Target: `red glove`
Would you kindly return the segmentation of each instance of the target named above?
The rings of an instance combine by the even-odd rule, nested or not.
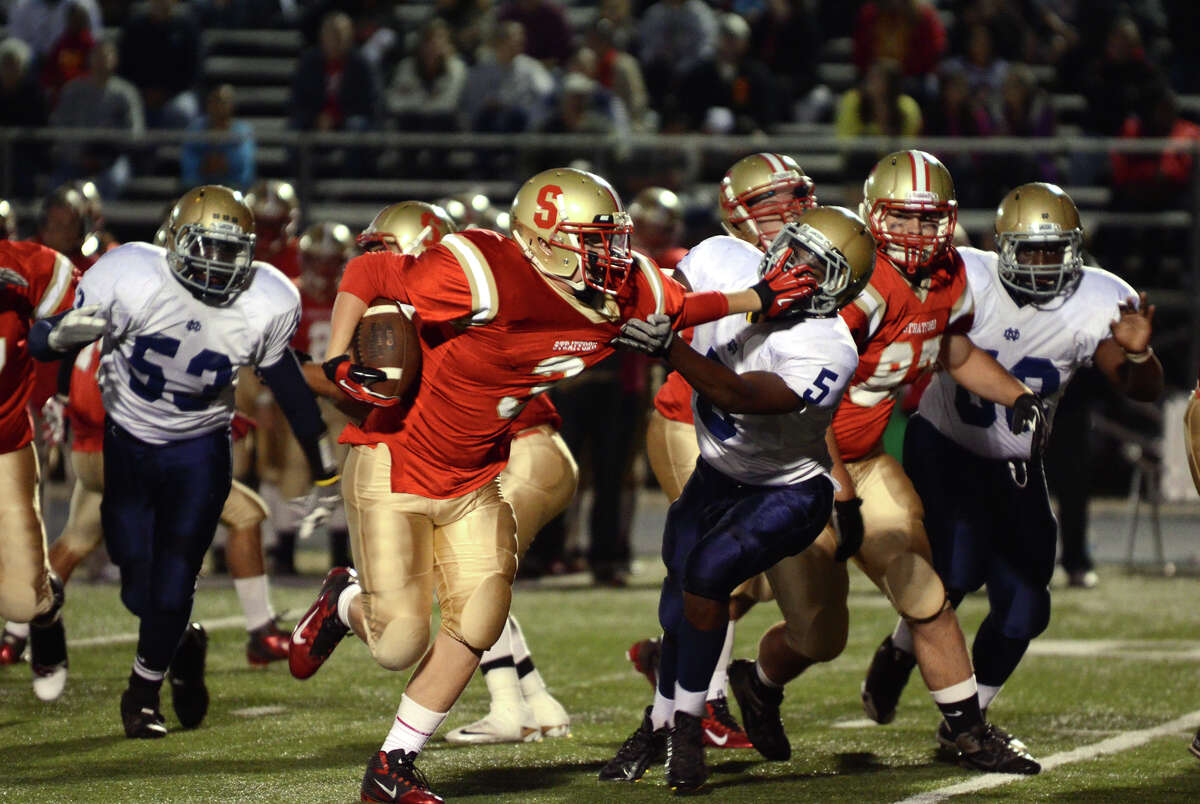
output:
[[[370,390],[369,384],[387,379],[385,373],[377,369],[352,363],[347,355],[341,355],[323,363],[322,368],[327,377],[351,398],[379,407],[390,407],[398,404],[402,401],[400,398],[381,395]]]
[[[766,270],[760,282],[750,288],[758,294],[762,304],[760,314],[763,318],[770,319],[782,317],[798,302],[810,297],[819,286],[814,274],[804,265],[790,265],[789,261],[792,251],[788,249]]]
[[[231,424],[232,436],[232,441],[237,441],[245,437],[253,430],[257,428],[257,423],[255,419],[239,411],[235,411]]]

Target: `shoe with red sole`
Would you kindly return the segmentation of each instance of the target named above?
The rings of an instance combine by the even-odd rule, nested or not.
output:
[[[627,651],[626,657],[633,664],[635,669],[646,677],[652,687],[657,687],[657,675],[661,650],[661,637],[656,637],[641,640],[633,644]]]
[[[273,620],[249,632],[246,650],[247,661],[253,667],[264,667],[270,663],[287,659],[289,655],[290,634],[280,629],[276,621]]]
[[[338,598],[347,587],[357,582],[357,573],[351,568],[337,567],[330,570],[325,578],[317,599],[295,626],[291,635],[288,656],[289,670],[296,679],[306,679],[314,675],[350,629],[339,618],[337,612]]]
[[[0,643],[0,666],[16,664],[21,662],[28,642],[28,637],[19,637],[5,632]]]
[[[729,710],[726,698],[720,697],[706,702],[706,714],[701,723],[704,745],[720,749],[749,748],[754,747],[748,736]]]
[[[361,801],[412,804],[442,804],[445,800],[431,791],[424,775],[413,765],[418,753],[397,749],[390,752],[378,751],[368,763],[361,787]]]

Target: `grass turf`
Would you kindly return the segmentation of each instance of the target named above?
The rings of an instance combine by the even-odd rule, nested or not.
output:
[[[264,801],[332,802],[357,800],[362,770],[390,725],[406,675],[380,670],[358,640],[348,639],[314,679],[295,682],[280,663],[259,671],[245,664],[243,629],[235,625],[211,629],[208,681],[213,703],[201,728],[180,732],[165,690],[162,707],[172,732],[164,741],[126,741],[116,711],[132,658],[135,621],[120,605],[115,586],[79,583],[69,586],[66,614],[70,640],[89,640],[71,650],[71,675],[63,698],[49,705],[35,700],[26,666],[0,668],[0,800],[21,802]],[[595,772],[636,725],[651,690],[622,657],[630,642],[656,632],[656,578],[627,590],[521,587],[513,604],[545,679],[573,716],[573,737],[525,745],[455,747],[435,737],[419,761],[436,791],[453,801],[589,802],[594,801],[658,801],[670,796],[656,767],[637,785],[596,782]],[[1096,640],[1138,640],[1138,644],[1097,645],[1098,656],[1030,655],[992,708],[991,716],[1043,758],[1128,731],[1153,727],[1200,708],[1197,636],[1200,632],[1195,580],[1124,576],[1110,569],[1097,590],[1056,590],[1053,623],[1043,639],[1058,655]],[[712,794],[724,801],[893,801],[975,777],[937,758],[932,738],[937,713],[915,675],[893,725],[837,727],[863,717],[857,691],[873,649],[895,620],[882,597],[852,570],[851,635],[841,659],[812,669],[789,688],[783,709],[794,755],[788,763],[767,763],[751,750],[708,751]],[[1196,801],[1200,796],[1200,762],[1185,751],[1190,735],[1181,730],[1129,751],[1073,764],[963,799],[1011,801]],[[198,593],[194,617],[211,622],[240,613],[230,585],[207,579]],[[773,603],[753,609],[738,629],[735,656],[751,656],[758,636],[779,615]],[[473,720],[486,710],[486,690],[475,680],[448,720],[448,728]],[[311,602],[320,580],[272,590],[276,607],[298,613]],[[961,613],[969,636],[984,613],[985,600],[977,596],[966,600]]]

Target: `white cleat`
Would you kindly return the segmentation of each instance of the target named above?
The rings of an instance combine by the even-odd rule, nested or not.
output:
[[[531,711],[543,737],[570,737],[570,718],[564,707],[547,691],[544,690],[524,699]]]
[[[446,741],[455,744],[483,744],[536,742],[542,740],[542,732],[534,718],[530,708],[522,702],[518,703],[493,701],[491,708],[487,716],[473,723],[451,730],[446,736]]]
[[[35,694],[40,701],[49,702],[57,700],[63,692],[67,678],[67,664],[60,664],[50,668],[35,670],[32,683]]]

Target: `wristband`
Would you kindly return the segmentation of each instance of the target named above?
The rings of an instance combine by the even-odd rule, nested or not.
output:
[[[1139,353],[1132,353],[1128,351],[1125,351],[1125,358],[1128,363],[1141,364],[1149,361],[1154,354],[1152,347],[1147,347],[1146,351]]]

